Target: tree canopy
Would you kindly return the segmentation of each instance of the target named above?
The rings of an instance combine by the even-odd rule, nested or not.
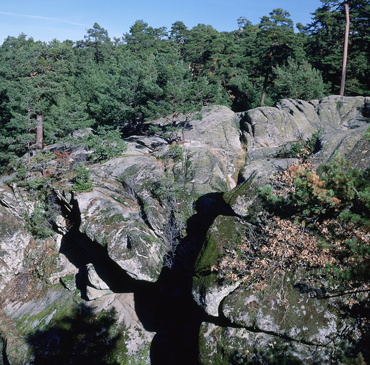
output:
[[[105,127],[117,129],[124,135],[141,132],[145,121],[168,116],[175,125],[179,114],[189,115],[210,104],[226,104],[237,112],[262,105],[271,105],[280,98],[293,97],[307,100],[339,92],[341,74],[345,25],[344,1],[332,0],[321,0],[321,5],[313,14],[312,22],[307,25],[297,24],[294,32],[294,23],[287,11],[280,8],[274,9],[257,24],[253,24],[242,15],[236,22],[236,31],[221,33],[210,25],[199,24],[190,29],[181,21],[174,22],[170,30],[152,27],[143,20],[137,20],[122,37],[111,40],[106,29],[95,23],[82,40],[75,42],[54,40],[48,43],[37,41],[23,34],[16,37],[9,36],[0,47],[0,163],[5,165],[14,158],[65,138],[78,129]],[[350,26],[347,73],[345,95],[364,95],[370,92],[370,3],[366,0],[348,0],[351,22]],[[38,134],[41,124],[44,134]]]

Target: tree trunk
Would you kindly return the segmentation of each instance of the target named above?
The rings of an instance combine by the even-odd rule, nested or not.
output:
[[[348,47],[349,27],[350,22],[349,15],[349,6],[346,0],[344,4],[345,8],[346,21],[345,36],[344,42],[343,61],[342,73],[340,91],[340,96],[344,95],[345,84],[346,74],[347,61]]]
[[[39,147],[36,150],[37,153],[40,152],[41,147],[42,149],[43,139],[43,118],[41,114],[37,114],[37,122],[38,120],[36,127],[36,141],[35,145]]]
[[[264,81],[262,93],[261,98],[261,106],[265,105],[264,104],[264,102],[266,94],[268,80],[269,72],[266,72],[265,78]]]

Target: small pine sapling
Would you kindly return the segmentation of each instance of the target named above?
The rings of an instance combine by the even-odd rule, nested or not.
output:
[[[82,163],[77,164],[76,173],[73,183],[73,185],[72,190],[78,192],[88,192],[92,190],[93,188],[93,184],[90,180],[90,171],[86,168],[84,167]]]

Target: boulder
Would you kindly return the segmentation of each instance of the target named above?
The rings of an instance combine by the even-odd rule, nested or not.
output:
[[[137,202],[127,198],[126,196],[101,188],[96,188],[91,192],[79,194],[76,197],[81,219],[80,232],[86,235],[93,242],[95,242],[107,249],[108,256],[122,268],[131,276],[138,280],[155,281],[157,280],[162,268],[162,262],[165,252],[162,241],[148,225],[143,220],[140,215],[140,207]]]
[[[280,336],[285,336],[297,342],[302,342],[312,345],[327,346],[340,337],[340,328],[344,325],[336,312],[332,309],[336,303],[334,298],[323,299],[308,292],[300,292],[298,283],[303,282],[308,272],[297,272],[299,273],[272,276],[264,290],[249,290],[242,286],[237,289],[222,302],[222,312],[231,322],[246,328],[252,328],[256,331],[273,334]]]
[[[193,141],[199,142],[212,148],[218,148],[227,151],[241,151],[242,148],[239,136],[240,135],[239,128],[239,119],[237,115],[228,108],[224,106],[210,106],[204,108],[201,113],[203,119],[199,120],[191,120],[185,127],[184,135],[186,140],[190,143]]]
[[[244,113],[241,123],[241,128],[243,132],[243,136],[248,148],[248,153],[255,149],[279,147],[287,143],[297,141],[301,138],[307,139],[316,131],[323,126],[315,111],[315,106],[310,103],[298,100],[285,99],[277,103],[276,107],[260,107]]]
[[[330,141],[332,151],[339,147],[341,141],[340,136],[347,138],[349,134],[345,131],[356,130],[355,134],[361,134],[363,129],[369,125],[370,119],[370,97],[352,97],[328,96],[317,102],[308,102],[292,99],[284,99],[279,101],[275,107],[261,107],[241,113],[241,130],[248,149],[247,154],[249,161],[276,157],[278,153],[284,152],[283,146],[289,150],[289,143],[309,139],[314,132],[321,131],[323,135],[322,140],[322,148]],[[342,150],[346,150],[347,146],[343,146]],[[329,152],[327,159],[331,156]],[[333,134],[337,136],[332,138]]]
[[[370,121],[370,97],[346,97],[334,95],[333,96],[329,96],[322,99],[317,107],[317,114],[326,131],[342,129],[353,129],[366,126]]]

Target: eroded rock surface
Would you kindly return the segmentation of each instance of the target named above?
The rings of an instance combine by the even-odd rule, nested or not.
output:
[[[311,137],[316,131],[322,131],[313,162],[317,169],[339,151],[355,166],[364,170],[370,166],[370,142],[362,137],[370,119],[370,98],[330,96],[319,101],[282,100],[274,107],[257,108],[237,115],[224,106],[204,107],[202,119],[189,122],[184,127],[184,140],[177,145],[169,145],[165,139],[153,136],[130,136],[126,154],[101,164],[89,165],[93,191],[78,193],[71,191],[73,171],[50,189],[59,208],[54,212],[52,227],[56,234],[47,238],[36,238],[32,236],[24,214],[31,214],[37,204],[28,191],[4,176],[0,180],[9,184],[0,186],[0,290],[3,310],[0,314],[0,335],[5,336],[9,327],[7,355],[15,363],[31,361],[33,351],[25,337],[31,330],[45,331],[49,342],[59,338],[51,329],[63,318],[67,318],[82,302],[92,316],[114,308],[117,315],[115,322],[121,334],[122,363],[129,364],[157,362],[161,359],[178,363],[181,356],[194,362],[199,350],[199,361],[203,364],[219,362],[225,364],[267,359],[275,348],[287,356],[280,361],[296,360],[306,364],[327,363],[331,349],[330,344],[340,344],[338,335],[347,323],[342,323],[333,308],[333,301],[296,290],[294,284],[303,282],[307,273],[303,272],[272,277],[266,290],[257,290],[241,281],[217,274],[216,265],[235,253],[246,234],[255,234],[265,223],[264,211],[258,196],[258,189],[271,181],[275,174],[298,160],[288,156],[292,143]],[[188,227],[181,227],[182,240],[177,249],[178,259],[171,271],[162,267],[169,248],[168,224],[172,213],[168,201],[161,196],[161,189],[181,191],[181,198],[176,202]],[[183,343],[186,354],[178,355],[177,347]],[[75,154],[87,154],[80,143]],[[168,357],[157,353],[168,347]],[[194,261],[203,242],[202,248],[194,266]]]
[[[333,96],[309,103],[297,100],[281,100],[276,107],[261,107],[241,114],[241,126],[244,140],[247,145],[246,161],[239,173],[238,186],[224,194],[224,199],[231,207],[235,216],[218,216],[207,232],[204,246],[196,263],[193,284],[193,297],[208,315],[220,318],[220,323],[230,323],[220,327],[212,323],[203,323],[200,334],[200,356],[202,364],[209,364],[215,356],[221,363],[230,364],[256,359],[268,359],[275,347],[282,349],[288,354],[284,360],[297,360],[305,364],[326,363],[330,355],[330,344],[339,345],[344,327],[352,325],[343,321],[336,309],[335,298],[322,298],[319,294],[320,288],[314,289],[316,295],[299,291],[296,286],[314,273],[300,272],[277,275],[269,274],[267,287],[262,290],[245,285],[241,279],[221,272],[216,267],[231,263],[244,237],[250,235],[258,240],[259,228],[265,225],[264,209],[258,196],[258,189],[272,181],[276,173],[285,169],[292,163],[297,163],[298,159],[281,157],[288,153],[292,143],[308,139],[314,133],[320,130],[319,145],[311,161],[317,169],[339,152],[354,166],[364,170],[370,167],[370,142],[363,136],[370,121],[369,116],[370,99],[362,97],[344,98]]]

